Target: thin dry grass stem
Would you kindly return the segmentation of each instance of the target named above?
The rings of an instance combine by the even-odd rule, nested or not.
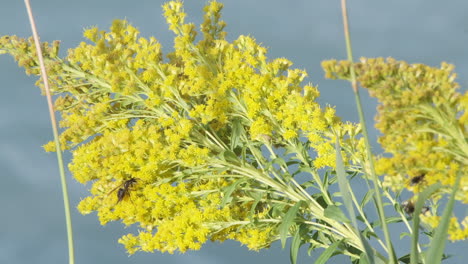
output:
[[[69,263],[72,264],[74,263],[74,255],[73,238],[71,218],[69,202],[68,193],[61,149],[58,132],[56,119],[51,96],[47,73],[44,62],[43,57],[39,36],[36,27],[32,11],[29,0],[25,0],[25,5],[27,10],[30,23],[37,52],[41,73],[45,88],[49,111],[56,147],[56,150],[59,168],[63,195],[67,230],[68,241],[69,255]]]

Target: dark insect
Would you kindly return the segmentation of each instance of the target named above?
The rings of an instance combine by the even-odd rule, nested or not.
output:
[[[414,203],[410,200],[406,201],[401,204],[403,209],[404,210],[406,214],[410,215],[414,212],[415,208],[415,207]]]
[[[423,182],[423,180],[425,176],[424,172],[423,174],[421,174],[410,179],[410,184],[413,185],[420,183],[422,180]]]
[[[269,209],[268,204],[264,202],[261,202],[261,201],[257,203],[254,209],[254,212],[257,214],[259,214]]]
[[[113,189],[110,193],[111,193],[117,189],[118,188],[119,188],[117,192],[117,203],[121,202],[126,196],[130,194],[130,191],[131,187],[138,181],[134,178],[129,178],[131,179],[127,180],[120,185]]]
[[[406,214],[411,215],[414,213],[415,209],[415,205],[412,200],[407,200],[409,201],[406,201],[401,204],[403,209]],[[425,206],[423,206],[421,210],[421,214],[425,214],[429,211],[429,207]]]

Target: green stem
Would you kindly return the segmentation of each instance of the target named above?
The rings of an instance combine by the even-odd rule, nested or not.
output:
[[[342,6],[343,22],[344,26],[344,30],[348,59],[350,63],[350,68],[351,82],[354,93],[358,111],[360,122],[362,126],[362,129],[365,140],[366,151],[370,168],[370,172],[372,180],[374,185],[375,194],[375,201],[379,217],[381,222],[384,235],[385,238],[389,256],[389,260],[391,264],[397,263],[397,259],[393,247],[387,224],[385,220],[385,216],[382,199],[382,196],[379,184],[379,180],[376,174],[374,166],[367,128],[362,107],[361,101],[357,84],[356,75],[353,64],[353,60],[351,43],[349,30],[348,19],[346,4],[346,0],[341,1]]]
[[[333,228],[335,233],[348,240],[348,243],[362,251],[365,249],[363,249],[358,236],[348,224],[343,224],[324,216],[324,209],[313,199],[311,200],[303,194],[295,192],[298,191],[290,187],[292,186],[285,186],[278,183],[271,178],[260,173],[255,169],[239,167],[228,163],[225,163],[219,162],[211,166],[217,166],[230,167],[233,172],[238,173],[246,177],[260,182],[272,188],[278,192],[276,193],[295,202],[302,201],[309,201],[308,205],[309,211],[315,216],[313,217],[326,222]]]
[[[353,191],[350,187],[349,189],[349,193],[351,197],[352,201],[355,205],[356,210],[358,211],[361,216],[363,216],[365,215],[363,209],[359,204]],[[362,220],[367,228],[372,232],[375,233],[375,231],[371,223],[370,224],[368,220],[366,217],[362,217]],[[385,245],[379,237],[376,237],[377,242],[386,250],[387,250],[386,246]]]

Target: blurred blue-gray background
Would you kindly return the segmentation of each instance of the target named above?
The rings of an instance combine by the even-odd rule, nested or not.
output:
[[[62,197],[55,154],[45,153],[40,146],[52,139],[48,110],[45,99],[34,85],[36,77],[26,76],[9,55],[2,55],[0,59],[0,180],[0,263],[66,263],[68,257]],[[285,57],[294,62],[294,66],[309,71],[309,81],[319,86],[321,93],[320,104],[336,105],[337,113],[345,120],[358,121],[351,89],[346,82],[325,80],[319,63],[324,59],[345,59],[345,50],[339,1],[282,0],[219,0],[225,4],[223,18],[227,23],[228,40],[232,40],[243,34],[252,36],[269,49],[269,58]],[[443,61],[455,64],[459,82],[465,90],[468,83],[468,1],[441,1],[415,0],[380,1],[349,0],[349,11],[355,60],[360,57],[393,57],[400,60],[437,66]],[[203,263],[207,264],[254,263],[289,263],[289,251],[276,243],[268,250],[253,253],[236,242],[208,243],[200,251],[183,254],[139,253],[129,257],[116,239],[127,232],[119,222],[101,227],[95,215],[82,216],[75,209],[76,204],[87,195],[87,187],[79,184],[68,174],[71,197],[77,263]],[[62,54],[82,41],[82,29],[95,25],[107,31],[113,19],[126,18],[146,37],[155,36],[163,45],[166,52],[171,49],[173,34],[169,32],[161,10],[162,1],[86,0],[77,1],[51,0],[31,1],[42,41],[62,40]],[[31,35],[23,0],[2,0],[0,7],[0,35],[17,35],[24,37]],[[463,263],[468,256],[468,243],[448,244],[447,253],[457,255],[444,263]],[[204,1],[186,1],[187,20],[199,24],[202,20]],[[363,93],[367,118],[371,122],[375,112],[376,102]],[[305,250],[301,250],[299,263],[311,263],[318,254],[308,257]],[[347,258],[333,257],[329,263],[349,263]],[[399,252],[410,244],[406,240],[397,244]],[[402,230],[392,230],[393,238],[397,240]],[[374,130],[373,139],[377,136]]]

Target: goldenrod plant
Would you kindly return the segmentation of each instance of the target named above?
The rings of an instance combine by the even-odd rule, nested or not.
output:
[[[443,62],[440,68],[431,67],[421,64],[410,64],[390,58],[386,59],[380,58],[361,58],[361,61],[355,64],[359,83],[381,102],[376,119],[376,126],[382,134],[378,141],[386,152],[376,158],[376,168],[379,175],[385,175],[382,184],[396,192],[407,190],[417,195],[429,186],[439,183],[444,186],[431,196],[431,201],[435,204],[446,194],[450,193],[456,182],[458,173],[462,173],[459,189],[454,198],[464,204],[468,204],[468,179],[465,175],[467,171],[466,165],[468,160],[467,125],[468,115],[466,111],[468,107],[468,93],[461,94],[456,90],[460,87],[455,81],[456,75],[452,72],[453,66]],[[328,77],[349,79],[349,62],[332,60],[323,62],[323,66]],[[468,238],[467,219],[459,219],[464,222],[463,229],[454,216],[449,233],[450,240],[462,240]],[[427,214],[423,216],[423,221],[434,227],[438,226],[439,220],[437,215]]]
[[[441,221],[441,206],[453,192],[455,201],[465,206],[468,200],[466,109],[468,105],[468,95],[458,93],[451,65],[443,64],[441,69],[389,59],[362,59],[357,63],[333,60],[322,63],[329,78],[350,79],[350,68],[354,70],[358,82],[380,101],[376,125],[382,133],[379,142],[386,152],[368,159],[361,125],[343,121],[336,115],[333,106],[321,107],[317,102],[319,91],[315,85],[303,84],[308,73],[291,67],[293,63],[284,58],[268,59],[267,50],[249,36],[241,36],[232,42],[226,40],[225,24],[221,19],[222,4],[214,1],[207,3],[199,37],[195,24],[186,23],[182,1],[171,1],[162,6],[170,29],[175,33],[173,52],[164,55],[157,39],[140,37],[138,30],[125,20],[115,20],[108,32],[92,26],[83,33],[88,41],[69,51],[65,59],[58,56],[59,42],[43,43],[42,47],[52,92],[55,96],[54,108],[61,113],[60,145],[73,154],[69,168],[75,179],[83,184],[92,183],[90,194],[79,203],[78,210],[85,215],[96,211],[101,224],[117,221],[138,227],[138,232],[125,235],[119,239],[130,255],[140,251],[183,252],[200,249],[207,241],[236,240],[253,250],[268,248],[274,241],[281,241],[284,248],[287,239],[291,237],[291,261],[295,264],[299,247],[307,244],[310,253],[318,248],[326,249],[317,261],[323,263],[337,253],[347,255],[353,263],[409,263],[409,254],[394,261],[392,244],[380,237],[382,225],[404,223],[408,233],[416,237],[420,225],[410,225],[411,220],[421,220],[426,236],[431,238]],[[29,74],[40,74],[33,40],[4,35],[0,40],[0,53],[10,53]],[[448,238],[455,241],[468,238],[468,217],[457,218],[449,211]],[[377,220],[368,218],[368,202],[373,202],[376,191],[383,195],[386,213],[393,208],[393,214]],[[375,185],[364,195],[355,195],[352,182],[357,177]],[[421,257],[427,247],[416,241],[413,251],[423,263],[431,263]],[[414,193],[414,197],[402,205],[398,200],[402,192]],[[378,178],[369,177],[374,159]],[[50,142],[44,149],[55,152],[56,143]],[[440,183],[430,192],[423,192],[436,183]],[[440,240],[446,241],[447,235],[442,233]],[[37,86],[44,88],[40,79]],[[400,237],[392,237],[394,243]]]

